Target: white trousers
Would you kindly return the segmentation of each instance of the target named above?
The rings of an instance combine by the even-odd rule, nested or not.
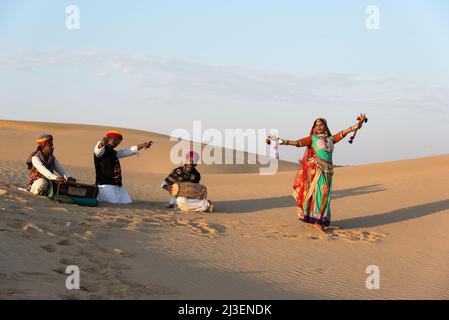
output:
[[[203,212],[208,211],[208,210],[210,206],[209,201],[205,199],[203,200],[195,199],[191,199],[184,197],[177,197],[176,199],[176,203],[179,209],[183,211],[192,212]]]
[[[169,204],[172,205],[177,205],[178,207],[181,211],[192,212],[204,212],[209,210],[210,204],[208,200],[191,199],[184,197],[177,197],[171,196],[169,199]],[[163,180],[161,184],[162,189],[165,186],[169,185],[167,181]]]
[[[49,186],[49,181],[43,178],[40,178],[33,182],[33,183],[31,186],[30,192],[36,195],[41,195],[47,193]]]
[[[125,187],[121,186],[111,185],[99,185],[99,193],[97,197],[97,201],[107,202],[115,204],[131,204],[132,200],[127,191]]]

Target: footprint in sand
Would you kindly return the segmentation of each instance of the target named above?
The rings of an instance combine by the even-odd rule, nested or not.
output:
[[[123,255],[123,251],[120,249],[117,248],[113,250],[114,254],[119,255]]]
[[[27,223],[25,221],[17,219],[13,219],[13,220],[7,222],[7,226],[8,226],[14,229],[22,229]]]
[[[193,221],[189,223],[191,227],[194,231],[198,231],[203,235],[214,235],[218,233],[219,234],[224,235],[227,229],[223,226],[218,224],[209,224],[204,221]]]
[[[268,230],[270,231],[265,230],[266,236],[266,238],[277,239],[278,239],[278,237],[280,233],[278,231]]]
[[[35,209],[31,207],[26,207],[28,206],[24,207],[24,210],[31,212],[36,212],[36,209]]]
[[[211,224],[213,223],[209,224],[210,227],[220,234],[224,235],[226,232],[226,227],[222,225],[216,224]]]
[[[5,195],[7,192],[7,190],[1,189],[0,190],[0,195]]]
[[[160,220],[159,219],[146,217],[142,219],[142,224],[143,222],[145,226],[161,226],[162,224]]]
[[[58,242],[57,244],[61,246],[72,246],[73,244],[73,242],[71,240],[67,239],[63,239],[59,241]]]
[[[58,248],[55,246],[51,244],[49,244],[41,246],[42,249],[50,253],[53,253],[58,251]]]
[[[22,227],[22,230],[27,231],[31,231],[35,233],[37,232],[39,233],[43,233],[43,230],[38,227],[35,225],[31,223],[27,223],[26,225]]]
[[[19,197],[15,197],[15,199],[17,202],[24,203],[22,204],[28,203],[28,199],[23,198]]]
[[[10,288],[0,288],[0,296],[8,296],[18,294],[24,294],[24,292],[16,289]]]
[[[144,227],[148,227],[149,229],[154,228],[158,228],[163,227],[163,224],[157,221],[153,221],[151,222],[146,222],[144,223]]]
[[[107,226],[112,227],[116,227],[121,228],[126,226],[126,224],[114,222],[107,222],[107,224],[106,222]]]
[[[61,267],[56,268],[58,269],[53,269],[52,271],[59,274],[66,275],[65,272],[65,268]]]
[[[72,235],[70,231],[66,228],[62,229],[48,229],[46,234],[52,237],[69,237]]]
[[[16,278],[16,274],[14,273],[0,273],[0,279],[3,280],[11,280],[15,278]]]
[[[142,225],[142,220],[138,217],[134,217],[131,221],[124,229],[131,231],[139,231],[139,230]]]
[[[26,271],[23,271],[19,272],[21,275],[32,276],[40,276],[45,275],[44,273],[40,272],[32,272]]]
[[[68,258],[61,258],[59,262],[64,265],[68,266],[69,265],[78,265],[78,264],[75,260]],[[65,269],[64,272],[65,274]]]
[[[186,226],[190,228],[195,234],[208,236],[206,235],[213,235],[218,233],[220,234],[224,234],[226,229],[224,226],[216,224],[210,224],[206,223],[203,219],[197,219],[199,218],[192,220],[181,218],[179,218],[174,221],[175,226],[176,225],[182,226]]]
[[[371,243],[379,242],[383,240],[383,238],[387,236],[387,234],[373,230],[367,229],[361,230],[357,229],[353,230],[345,230],[334,228],[327,232],[328,236],[332,239],[341,239],[350,242],[373,242]]]
[[[82,285],[80,286],[80,290],[90,293],[94,293],[99,291],[99,287],[96,283],[88,281],[83,281]]]
[[[83,223],[74,223],[76,224],[71,224],[69,228],[67,229],[73,234],[82,234],[86,232],[89,228],[88,228],[89,226]]]
[[[62,207],[54,207],[52,208],[51,209],[51,210],[57,212],[61,212],[66,213],[70,211],[66,208]]]
[[[189,226],[194,232],[199,234],[202,235],[211,235],[216,233],[216,231],[215,229],[210,227],[207,223],[203,222],[191,222],[190,221]]]
[[[126,218],[117,218],[116,217],[115,222],[123,224],[127,224],[132,222],[132,219]]]
[[[92,231],[88,230],[82,235],[82,238],[85,240],[90,240],[93,236],[94,238],[94,233]]]
[[[293,239],[291,240],[296,239],[300,236],[296,234],[284,234],[283,237],[287,239]]]

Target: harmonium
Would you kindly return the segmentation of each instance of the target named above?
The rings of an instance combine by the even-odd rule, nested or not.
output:
[[[77,183],[60,183],[56,181],[52,181],[52,190],[50,191],[48,196],[52,199],[64,203],[70,203],[77,204],[83,206],[98,206],[97,198],[99,190],[97,186],[93,185]]]

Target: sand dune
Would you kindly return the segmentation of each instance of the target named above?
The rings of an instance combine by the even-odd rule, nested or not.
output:
[[[282,170],[273,176],[260,176],[252,166],[227,167],[215,166],[200,168],[211,200],[215,200],[217,212],[210,214],[190,214],[164,208],[168,195],[159,188],[159,183],[172,167],[167,156],[172,145],[167,136],[124,128],[125,145],[135,144],[148,137],[155,141],[154,148],[137,158],[123,160],[125,184],[136,202],[128,206],[111,205],[89,208],[62,204],[18,190],[28,179],[23,161],[33,149],[36,136],[45,130],[55,134],[56,155],[81,182],[93,182],[92,147],[108,128],[97,126],[51,124],[0,120],[0,136],[4,150],[0,157],[0,299],[214,299],[218,298],[323,299],[410,299],[449,298],[449,235],[449,155],[336,169],[333,206],[333,225],[327,233],[322,234],[297,221],[294,202],[289,193],[296,168],[294,164],[282,163]],[[81,272],[81,290],[71,291],[65,288],[65,267],[72,264],[79,265]],[[367,290],[365,268],[370,265],[378,265],[381,273],[380,290]]]
[[[92,167],[93,159],[93,148],[96,142],[102,138],[107,131],[118,128],[124,136],[123,147],[128,147],[145,141],[149,139],[154,141],[154,145],[148,153],[143,156],[143,160],[136,158],[131,158],[124,162],[125,170],[130,171],[152,173],[167,173],[173,166],[170,161],[170,150],[179,141],[171,141],[169,136],[138,130],[110,127],[71,124],[43,123],[22,121],[0,120],[0,132],[4,139],[3,144],[9,151],[0,155],[0,160],[22,159],[34,149],[36,137],[45,132],[53,134],[55,138],[55,152],[63,163],[70,165],[84,167]],[[258,173],[260,166],[244,164],[240,165],[213,165],[199,166],[202,172],[209,173]],[[280,171],[294,170],[295,164],[280,160],[279,167]],[[239,156],[246,157],[249,155],[243,153]],[[15,139],[20,139],[21,143],[17,144]],[[226,149],[223,149],[223,157]],[[238,156],[234,152],[234,157]]]

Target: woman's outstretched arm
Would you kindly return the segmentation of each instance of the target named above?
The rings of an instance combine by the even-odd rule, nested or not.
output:
[[[361,128],[362,124],[360,123],[358,123],[352,126],[347,129],[343,130],[338,133],[334,135],[333,134],[333,139],[334,143],[337,143],[343,139],[349,133]]]
[[[297,140],[290,140],[280,139],[280,145],[294,146],[299,147],[303,147],[310,146],[312,142],[312,140],[311,136],[310,136]]]

